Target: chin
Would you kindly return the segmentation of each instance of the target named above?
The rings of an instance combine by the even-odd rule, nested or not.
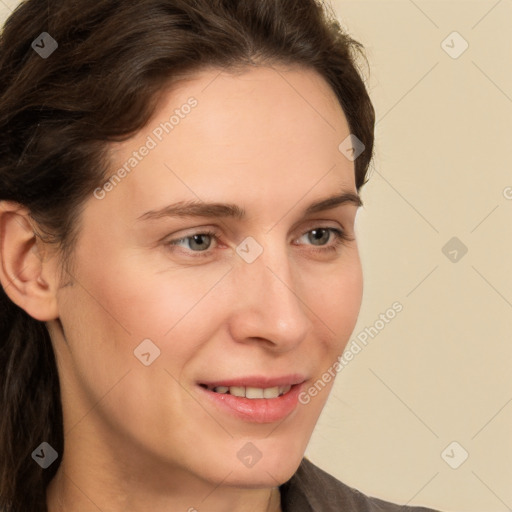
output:
[[[272,466],[264,467],[258,468],[260,469],[253,468],[249,470],[238,470],[233,472],[223,483],[223,485],[250,489],[278,487],[279,486],[291,478],[297,469],[300,463],[300,459],[298,463],[291,466],[278,469]]]
[[[264,488],[275,487],[282,484],[291,478],[297,469],[302,459],[306,444],[302,441],[297,443],[298,446],[291,446],[289,440],[286,442],[281,441],[276,448],[277,439],[265,445],[265,439],[254,442],[261,447],[261,455],[254,450],[255,457],[252,461],[248,458],[246,465],[237,458],[234,467],[229,468],[232,472],[226,480],[225,484],[241,487],[250,488]],[[253,450],[247,449],[248,454]],[[243,459],[243,452],[240,458]]]

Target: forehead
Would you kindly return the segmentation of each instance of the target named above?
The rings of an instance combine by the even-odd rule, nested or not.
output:
[[[300,196],[317,187],[319,194],[341,188],[354,190],[354,165],[339,151],[338,146],[349,134],[348,123],[333,91],[321,76],[309,69],[256,67],[235,74],[215,69],[205,70],[176,84],[164,94],[152,118],[142,130],[131,139],[112,146],[112,172],[124,166],[129,171],[112,195],[122,196],[136,209],[138,204],[150,198],[161,203],[184,198],[197,199],[225,200],[243,196],[248,202],[261,200],[262,196],[283,201],[299,200]],[[144,146],[152,148],[141,158],[133,153]],[[126,165],[131,158],[134,166]]]

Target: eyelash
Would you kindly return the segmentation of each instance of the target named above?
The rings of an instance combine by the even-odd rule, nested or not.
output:
[[[301,237],[313,231],[322,229],[334,233],[335,238],[332,244],[324,246],[320,249],[313,249],[313,252],[318,253],[328,253],[339,250],[337,249],[349,241],[353,241],[353,238],[349,237],[343,230],[336,228],[319,226],[305,232]],[[204,231],[199,231],[178,239],[171,240],[165,243],[165,244],[169,249],[174,250],[173,246],[177,246],[178,243],[199,235],[208,236],[212,237],[217,243],[220,237],[218,232],[208,229]],[[211,253],[210,248],[203,251],[197,251],[185,250],[192,257],[208,257]]]

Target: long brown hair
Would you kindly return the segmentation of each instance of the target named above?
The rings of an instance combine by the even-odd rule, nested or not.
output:
[[[342,29],[331,8],[315,0],[24,0],[9,17],[0,36],[0,200],[14,200],[27,208],[49,243],[54,243],[66,262],[78,234],[80,206],[108,175],[108,142],[125,140],[145,126],[154,112],[160,92],[178,76],[208,67],[227,69],[267,63],[298,64],[317,71],[332,87],[346,116],[351,131],[366,147],[354,163],[357,190],[366,182],[373,151],[375,113],[357,59],[364,56],[363,46]],[[50,337],[45,325],[11,302],[0,286],[0,511],[5,512],[46,511],[46,487],[58,468],[64,447],[59,379]],[[59,453],[59,459],[43,471],[30,455],[45,440]],[[41,40],[39,47],[55,50],[50,55],[37,52],[32,42]],[[55,47],[44,33],[49,34],[59,47]]]

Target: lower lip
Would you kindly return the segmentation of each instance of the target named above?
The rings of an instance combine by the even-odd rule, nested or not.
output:
[[[302,388],[302,384],[292,385],[292,387],[287,393],[276,398],[266,399],[250,399],[243,397],[237,397],[233,395],[217,393],[201,386],[197,386],[207,399],[212,401],[215,405],[223,411],[227,412],[243,420],[256,423],[270,423],[280,421],[285,418],[295,410],[298,404],[298,397]]]

